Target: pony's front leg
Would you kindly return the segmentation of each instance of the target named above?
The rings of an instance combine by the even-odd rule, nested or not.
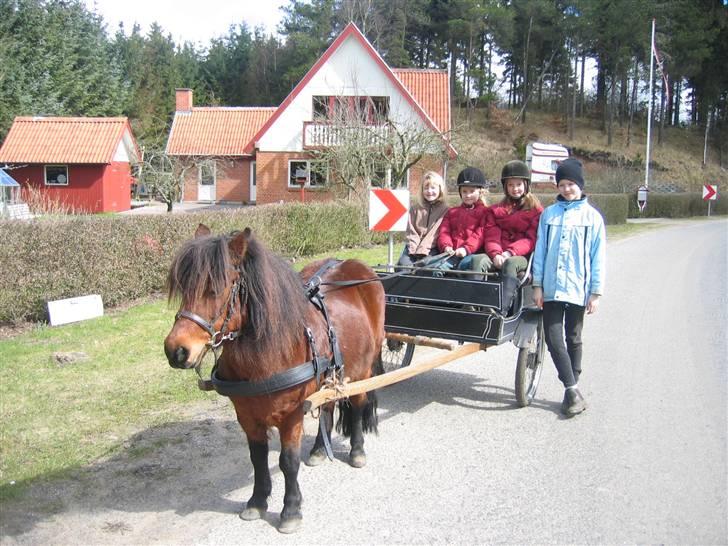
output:
[[[284,476],[285,480],[284,506],[280,516],[279,533],[293,533],[301,527],[302,521],[301,505],[302,497],[298,482],[298,475],[300,464],[300,448],[303,426],[303,414],[302,410],[291,414],[279,428],[281,440],[281,452],[279,460],[279,466]]]
[[[261,435],[259,430],[255,435],[246,433],[248,440],[251,461],[254,469],[254,486],[253,493],[247,503],[246,507],[240,514],[240,518],[247,521],[250,521],[262,518],[267,511],[268,505],[267,501],[272,489],[271,478],[268,463],[268,457],[269,449],[267,437],[267,431],[263,430]]]

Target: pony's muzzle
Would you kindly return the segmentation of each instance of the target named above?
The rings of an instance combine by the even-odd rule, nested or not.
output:
[[[165,353],[171,367],[179,369],[185,369],[194,366],[189,361],[190,351],[185,347],[180,345],[175,348],[169,347],[165,342]]]

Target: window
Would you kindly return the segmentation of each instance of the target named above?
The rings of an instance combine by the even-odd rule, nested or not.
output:
[[[68,167],[64,165],[63,166],[55,165],[45,165],[45,185],[68,185]]]
[[[204,185],[209,186],[215,185],[216,181],[216,166],[215,162],[206,162],[200,164],[198,169],[199,173],[199,181],[200,185]]]
[[[365,124],[378,125],[385,123],[389,115],[389,96],[312,96],[312,117],[314,121],[326,121],[343,122],[353,116]]]
[[[289,161],[289,165],[288,188],[301,188],[300,180],[304,179],[305,183],[304,187],[309,187],[313,188],[326,186],[327,180],[327,170],[324,162],[320,161],[293,160],[295,161]]]

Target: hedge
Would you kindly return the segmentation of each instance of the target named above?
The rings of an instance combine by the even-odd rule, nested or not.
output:
[[[0,283],[0,323],[46,320],[46,301],[88,294],[101,294],[105,306],[115,306],[163,290],[171,258],[183,242],[191,237],[200,222],[207,224],[215,233],[239,230],[248,227],[275,252],[292,257],[332,251],[340,248],[385,242],[383,236],[368,231],[362,208],[341,201],[315,204],[270,205],[241,209],[237,211],[137,216],[85,216],[0,222],[0,261],[3,265]]]
[[[629,207],[628,218],[682,218],[696,216],[707,216],[708,204],[702,198],[702,193],[657,193],[650,192],[644,212],[640,212],[637,205],[636,194],[629,194]],[[711,202],[711,214],[720,215],[728,215],[728,198],[719,198]]]

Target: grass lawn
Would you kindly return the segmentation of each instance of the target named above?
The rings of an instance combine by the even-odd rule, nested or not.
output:
[[[193,372],[180,372],[169,367],[163,352],[163,340],[172,325],[175,311],[167,306],[166,300],[158,298],[123,310],[111,310],[104,317],[58,327],[40,326],[24,334],[0,341],[0,501],[20,493],[27,482],[60,475],[122,448],[125,439],[136,432],[177,418],[176,410],[181,404],[219,396],[198,390]],[[387,246],[336,252],[338,258],[357,258],[371,264],[386,263]],[[656,226],[647,223],[608,227],[608,237],[613,239],[627,236]],[[87,359],[61,366],[53,357],[54,352],[83,352]],[[297,269],[321,255],[293,264]],[[399,256],[400,246],[395,245],[395,259]]]

